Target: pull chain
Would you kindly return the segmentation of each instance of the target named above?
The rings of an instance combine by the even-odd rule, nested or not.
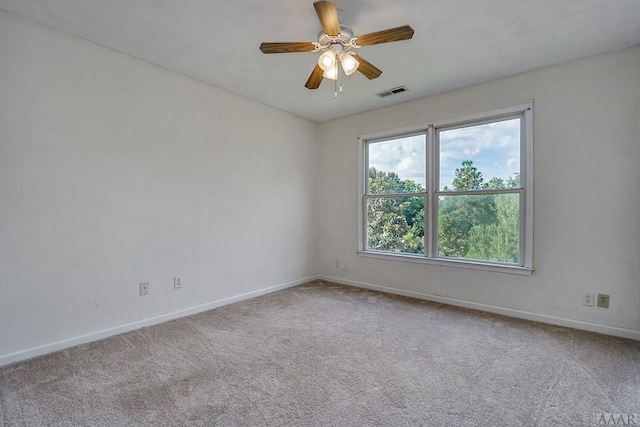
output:
[[[338,88],[340,76],[338,64],[336,62],[336,79],[334,82],[334,99],[337,99],[338,95]]]

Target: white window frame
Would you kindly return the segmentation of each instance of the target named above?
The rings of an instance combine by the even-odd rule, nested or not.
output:
[[[358,169],[359,173],[358,204],[358,254],[363,257],[465,268],[525,275],[532,275],[533,269],[533,103],[528,103],[500,109],[449,119],[430,122],[425,124],[369,134],[363,134],[358,137]],[[518,115],[522,116],[520,158],[520,178],[522,187],[520,201],[520,264],[506,264],[476,260],[438,257],[436,250],[437,244],[437,196],[444,194],[460,194],[460,192],[439,192],[439,144],[437,136],[437,129],[462,127],[485,123],[489,123]],[[415,135],[415,134],[426,133],[427,175],[427,182],[425,200],[425,254],[415,254],[366,250],[367,228],[366,209],[368,172],[367,145],[369,143]],[[462,193],[478,194],[473,192]]]

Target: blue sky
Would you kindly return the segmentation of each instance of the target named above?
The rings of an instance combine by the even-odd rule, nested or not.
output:
[[[485,183],[493,177],[509,178],[519,171],[520,151],[520,119],[512,119],[504,121],[449,130],[440,132],[440,188],[447,186],[451,188],[456,169],[465,160],[472,160],[477,169],[482,172]],[[410,179],[426,186],[425,167],[426,158],[425,154],[426,138],[424,134],[369,145],[369,165],[379,170],[397,173],[401,179]]]

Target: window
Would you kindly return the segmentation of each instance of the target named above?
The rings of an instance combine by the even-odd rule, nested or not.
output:
[[[434,123],[414,128],[360,137],[361,159],[361,187],[359,251],[360,255],[528,274],[532,272],[532,106],[528,104],[468,117]]]

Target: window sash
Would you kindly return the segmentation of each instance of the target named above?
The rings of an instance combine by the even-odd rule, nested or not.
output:
[[[524,243],[525,231],[524,225],[525,215],[523,203],[525,193],[524,189],[508,189],[506,190],[479,190],[475,191],[445,192],[440,192],[434,193],[434,203],[438,208],[433,214],[434,218],[434,228],[429,236],[433,243],[433,253],[428,254],[430,258],[439,259],[447,259],[463,261],[484,262],[495,264],[525,267],[524,255],[525,247]],[[518,262],[514,263],[499,261],[485,260],[473,258],[457,257],[449,257],[440,255],[438,246],[439,242],[439,197],[442,196],[447,197],[466,196],[479,197],[489,195],[504,195],[506,194],[518,194],[518,223],[519,227],[518,234]],[[425,237],[428,235],[425,229]]]
[[[432,142],[434,152],[439,157],[441,152],[440,148],[440,132],[459,129],[487,124],[496,123],[518,118],[520,119],[520,157],[519,172],[521,177],[520,182],[520,188],[523,188],[522,172],[525,165],[525,142],[526,134],[524,130],[526,119],[525,114],[526,110],[514,113],[510,113],[492,116],[487,116],[481,119],[469,120],[461,121],[455,124],[441,125],[433,125]],[[438,157],[431,166],[434,171],[431,182],[434,187],[426,187],[430,190],[434,192],[440,191],[440,160]],[[472,191],[482,191],[480,190],[469,190]]]
[[[364,198],[363,207],[367,220],[365,224],[367,232],[370,225],[368,221],[370,212],[370,202],[376,200],[390,200],[407,201],[410,199],[421,199],[423,208],[426,206],[426,193],[412,193],[412,195],[406,196],[405,193],[401,193],[395,196],[383,195],[372,195]],[[380,252],[392,254],[403,254],[415,256],[426,256],[426,231],[423,223],[423,228],[424,234],[420,240],[422,244],[422,252],[414,252],[410,251],[408,246],[406,246],[402,249],[396,251],[392,250],[376,249],[369,249],[370,237],[368,231],[365,235],[367,240],[363,243],[366,250],[374,252]],[[427,215],[425,211],[425,219]]]
[[[369,173],[370,164],[369,153],[369,147],[373,144],[391,141],[398,139],[408,138],[415,136],[425,135],[425,152],[427,157],[425,165],[427,169],[426,181],[426,187],[428,190],[429,180],[428,170],[432,168],[429,163],[429,141],[426,129],[415,131],[390,135],[384,137],[372,139],[367,139],[364,143],[364,160],[366,167],[364,179],[364,195],[399,194],[397,193],[371,193],[369,186],[370,186]],[[411,194],[409,193],[399,193],[402,194]]]

